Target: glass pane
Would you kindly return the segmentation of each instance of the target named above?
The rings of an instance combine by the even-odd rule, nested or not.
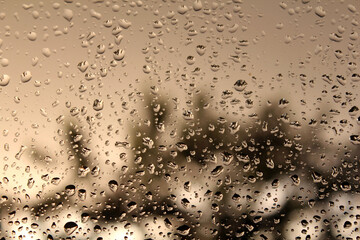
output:
[[[213,0],[94,0],[22,1],[0,1],[0,173],[0,239],[317,239],[359,239],[360,200],[359,195],[359,89],[360,73],[357,67],[359,56],[359,0],[328,1],[302,0],[277,1]]]

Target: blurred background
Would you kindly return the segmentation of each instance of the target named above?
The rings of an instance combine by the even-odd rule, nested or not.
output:
[[[2,0],[0,4],[0,173],[0,238],[5,239],[302,239],[359,239],[360,200],[359,195],[359,102],[358,98],[360,75],[357,65],[359,54],[359,1],[331,1],[297,0],[280,2],[260,0],[233,0],[227,1],[181,0],[100,0],[18,1]]]

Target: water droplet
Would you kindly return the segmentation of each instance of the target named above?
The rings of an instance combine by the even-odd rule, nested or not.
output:
[[[346,192],[351,190],[352,187],[350,183],[348,182],[342,182],[340,186],[342,190]]]
[[[131,202],[127,204],[127,209],[128,213],[129,213],[136,209],[137,207],[137,203],[133,201],[131,201]]]
[[[78,192],[78,196],[81,201],[84,201],[86,198],[86,190],[84,189],[79,189]]]
[[[285,43],[288,44],[292,42],[292,37],[289,35],[285,35],[284,40]]]
[[[233,96],[233,92],[229,90],[224,90],[226,91],[223,91],[221,96],[223,100],[224,99],[227,99]]]
[[[234,85],[235,90],[240,91],[240,92],[244,90],[245,90],[246,86],[247,86],[247,82],[244,80],[237,80]]]
[[[191,110],[186,110],[183,112],[183,116],[185,120],[193,120],[194,118],[194,116]]]
[[[230,165],[231,161],[232,163],[233,158],[233,154],[226,152],[222,152],[221,154],[223,163],[225,164],[223,165]]]
[[[150,137],[147,137],[143,138],[143,144],[149,148],[152,148],[154,144],[154,142]]]
[[[187,150],[188,148],[188,147],[185,143],[179,142],[175,144],[177,145],[176,146],[178,150],[178,151],[182,152]]]
[[[27,184],[28,188],[32,188],[35,182],[36,181],[32,178],[30,178],[29,177],[28,182]]]
[[[106,46],[104,44],[100,44],[98,45],[96,50],[98,54],[102,54],[105,52]]]
[[[70,235],[77,230],[78,226],[77,223],[73,222],[67,222],[64,226],[65,233],[69,235]]]
[[[36,229],[40,226],[36,223],[32,223],[31,226],[32,229]]]
[[[63,17],[68,21],[71,21],[73,17],[73,15],[74,15],[72,10],[70,9],[64,9],[63,13]]]
[[[295,185],[297,186],[300,185],[300,177],[297,175],[295,174],[290,177],[294,184]]]
[[[351,77],[351,80],[354,82],[359,82],[360,80],[360,74],[356,73],[353,73]]]
[[[238,43],[239,46],[248,46],[249,45],[249,41],[247,40],[239,40]]]
[[[336,79],[340,84],[344,86],[346,83],[346,78],[345,77],[341,75],[337,75],[336,78]]]
[[[280,73],[276,75],[276,80],[278,81],[282,81],[283,79],[283,75]]]
[[[322,18],[326,16],[326,12],[322,6],[317,6],[315,9],[315,14],[320,17]]]
[[[85,72],[89,66],[89,62],[87,61],[83,61],[79,63],[78,63],[77,67],[81,72]]]
[[[185,236],[189,234],[191,229],[188,225],[181,225],[183,226],[179,226],[177,229],[181,235]]]
[[[26,151],[27,147],[23,145],[22,144],[19,150],[17,154],[16,152],[15,158],[18,160],[20,160],[21,157],[25,151]]]
[[[21,80],[24,84],[25,83],[31,80],[32,76],[31,72],[30,71],[26,71],[22,73],[21,76]]]
[[[349,221],[345,221],[343,227],[346,229],[348,229],[352,227],[352,223]]]
[[[223,172],[224,168],[225,167],[223,167],[219,165],[217,166],[211,171],[211,175],[214,177],[217,177],[218,176]]]
[[[284,98],[283,98],[279,100],[279,107],[281,108],[285,108],[289,103],[289,101]]]
[[[360,109],[356,106],[354,106],[349,109],[349,114],[350,116],[354,116],[358,114],[359,110]]]
[[[213,72],[218,72],[216,71],[220,70],[220,65],[216,64],[212,64],[211,63],[210,68]]]
[[[268,158],[264,161],[266,162],[266,166],[271,169],[274,169],[275,165],[274,161],[273,160],[273,159]]]
[[[54,185],[58,185],[60,183],[61,179],[59,177],[55,177],[51,179],[51,183]]]
[[[112,26],[113,22],[112,20],[107,20],[105,21],[104,21],[103,25],[108,28]]]
[[[271,184],[273,188],[277,188],[280,184],[280,183],[279,179],[274,179]]]
[[[172,225],[171,221],[167,218],[165,218],[164,221],[166,227],[168,228],[172,228],[173,225]]]
[[[31,60],[31,62],[32,66],[36,66],[39,60],[39,58],[37,57],[33,57]]]
[[[50,57],[51,55],[51,50],[48,48],[43,48],[42,50],[42,54],[46,57]]]
[[[188,56],[186,59],[186,63],[189,65],[193,65],[195,62],[195,57],[193,56]]]
[[[198,11],[202,9],[203,8],[203,4],[202,4],[201,0],[195,0],[193,3],[193,9],[196,11]]]
[[[67,185],[65,188],[65,194],[70,197],[71,195],[72,197],[75,193],[75,189],[77,188],[73,185]]]
[[[240,130],[240,126],[239,122],[235,121],[236,122],[231,122],[229,125],[230,134],[235,134]]]
[[[124,19],[120,19],[118,22],[119,26],[125,29],[127,29],[133,24],[129,21]]]
[[[108,184],[109,187],[112,192],[116,192],[118,189],[118,182],[115,180],[110,180]]]
[[[329,39],[332,41],[337,42],[341,42],[343,39],[343,37],[337,33],[332,33],[330,34],[329,35]]]
[[[351,135],[350,138],[350,140],[353,144],[358,145],[360,144],[360,136],[358,135]]]
[[[142,67],[144,73],[148,74],[152,71],[151,70],[150,66],[146,65],[144,65],[143,68]]]
[[[120,49],[116,50],[113,54],[113,58],[117,61],[121,61],[125,56],[125,51],[123,49]]]
[[[7,86],[9,84],[10,80],[10,79],[9,75],[5,74],[1,74],[3,75],[0,75],[0,86]]]
[[[349,38],[351,38],[349,39],[354,41],[358,40],[359,36],[360,35],[356,32],[355,31],[351,32]]]
[[[98,12],[97,13],[94,9],[90,9],[90,16],[98,20],[100,20],[102,16],[102,14]]]
[[[93,109],[96,111],[101,111],[103,109],[104,105],[104,104],[103,100],[99,99],[95,99],[93,103]]]
[[[8,66],[10,61],[8,60],[10,59],[4,58],[0,58],[0,63],[2,67],[7,67]]]
[[[187,6],[185,5],[179,5],[177,9],[177,11],[178,13],[183,15],[184,14],[189,10]]]
[[[312,177],[314,182],[317,183],[321,182],[322,178],[322,175],[320,173],[313,171],[311,174]]]
[[[347,6],[349,11],[353,13],[356,13],[357,11],[356,7],[354,5],[350,4],[348,4],[348,6]]]
[[[36,32],[30,32],[27,34],[27,38],[31,41],[35,41],[37,38],[37,36]]]

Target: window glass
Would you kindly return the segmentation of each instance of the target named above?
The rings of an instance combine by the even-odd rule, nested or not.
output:
[[[359,90],[360,72],[357,66],[359,58],[359,0],[294,0],[278,1],[256,0],[79,0],[19,1],[2,0],[0,7],[0,239],[270,239],[359,239],[360,200],[359,193],[359,133],[360,113]]]

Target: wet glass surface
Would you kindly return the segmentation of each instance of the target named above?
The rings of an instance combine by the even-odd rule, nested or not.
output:
[[[357,67],[359,56],[359,0],[328,1],[312,0],[267,1],[143,0],[100,0],[18,1],[2,0],[0,8],[0,239],[273,239],[359,239],[360,200],[359,195],[359,122],[359,91],[360,73]]]

